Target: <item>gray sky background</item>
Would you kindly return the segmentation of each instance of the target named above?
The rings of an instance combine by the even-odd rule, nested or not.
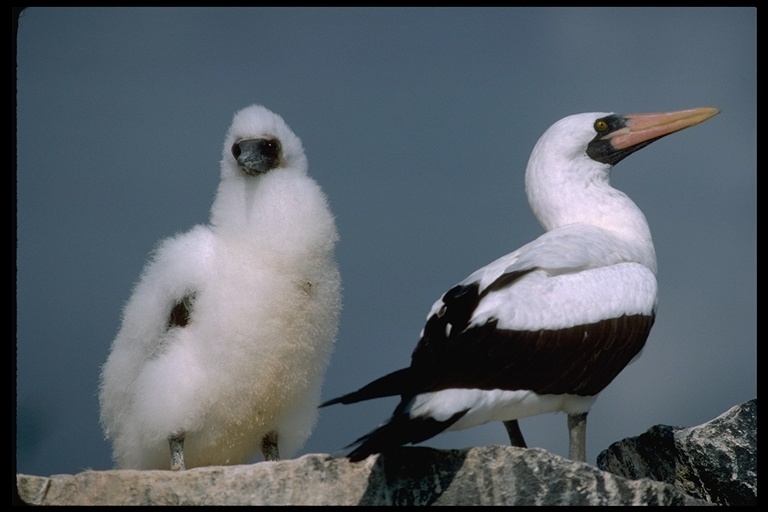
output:
[[[659,262],[660,301],[657,320],[643,354],[602,393],[589,415],[588,462],[611,443],[641,433],[653,425],[695,426],[756,395],[756,8],[33,8],[22,12],[18,22],[17,77],[16,471],[40,475],[111,469],[110,448],[98,425],[97,376],[119,326],[121,310],[155,242],[206,220],[218,181],[221,147],[234,111],[257,102],[280,114],[303,141],[313,175],[328,195],[341,235],[337,253],[344,286],[344,305],[338,340],[321,395],[326,399],[351,391],[386,373],[407,365],[432,302],[471,272],[541,234],[524,195],[524,170],[535,141],[553,122],[569,114],[588,111],[655,112],[713,105],[723,112],[703,124],[657,142],[620,163],[613,171],[612,184],[629,194],[648,216]],[[313,435],[299,453],[334,453],[390,416],[397,398],[322,409]],[[560,413],[520,421],[529,445],[567,456],[566,417]],[[432,438],[424,445],[447,449],[508,442],[504,428],[497,423]]]

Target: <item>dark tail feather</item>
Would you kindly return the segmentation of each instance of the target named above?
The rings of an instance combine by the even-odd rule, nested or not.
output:
[[[336,398],[321,403],[318,407],[323,407],[339,403],[346,404],[356,403],[362,401],[389,396],[401,395],[407,389],[407,385],[410,381],[411,368],[405,368],[386,375],[372,382],[358,390]]]
[[[415,444],[431,438],[447,429],[468,411],[464,410],[457,413],[447,420],[442,422],[429,418],[410,419],[406,413],[397,413],[385,424],[350,444],[347,448],[358,444],[360,445],[346,456],[351,462],[357,462],[365,459],[372,454],[384,452],[401,446],[408,443]]]

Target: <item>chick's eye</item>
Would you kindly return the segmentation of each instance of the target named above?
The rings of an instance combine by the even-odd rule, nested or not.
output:
[[[598,119],[594,124],[594,129],[599,133],[605,132],[608,128],[608,124],[606,120],[604,119]]]
[[[275,158],[279,155],[280,149],[280,145],[278,141],[274,140],[269,140],[265,142],[263,149],[264,153],[270,156]]]

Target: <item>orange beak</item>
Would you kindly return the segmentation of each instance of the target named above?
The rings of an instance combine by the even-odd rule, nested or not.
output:
[[[607,134],[604,139],[610,139],[612,147],[616,150],[626,149],[645,142],[649,142],[670,134],[701,123],[719,113],[719,109],[708,107],[702,107],[693,109],[661,113],[635,114],[624,115],[625,127]]]

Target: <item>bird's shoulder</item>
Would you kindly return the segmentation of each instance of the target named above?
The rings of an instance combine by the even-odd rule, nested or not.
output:
[[[187,231],[175,234],[158,242],[152,252],[146,270],[157,268],[169,276],[174,276],[169,270],[176,269],[185,269],[191,272],[195,269],[205,270],[204,268],[214,254],[216,245],[216,237],[208,225],[197,225]]]
[[[189,322],[194,300],[205,282],[205,276],[210,274],[215,241],[212,233],[207,226],[199,225],[185,232],[160,240],[150,254],[149,258],[123,309],[121,328],[114,343],[135,347],[143,357],[146,351],[157,353],[166,332],[173,327],[183,327]]]
[[[596,226],[574,225],[549,231],[513,252],[499,258],[477,270],[444,293],[433,305],[429,313],[418,344],[413,353],[414,358],[439,351],[450,351],[454,344],[461,344],[464,338],[458,335],[477,322],[477,316],[481,310],[484,318],[490,314],[486,310],[500,304],[507,308],[525,307],[507,296],[527,278],[544,279],[570,274],[575,275],[588,271],[629,263],[643,265],[639,261],[642,257],[638,249],[630,242],[610,231]],[[499,301],[498,297],[504,295],[507,299]],[[506,311],[497,311],[503,317]]]
[[[208,226],[198,225],[187,231],[161,240],[154,247],[143,269],[139,280],[134,289],[130,302],[142,302],[154,308],[164,310],[172,307],[186,296],[197,291],[212,267],[216,241],[213,234]]]
[[[576,272],[624,263],[636,263],[645,264],[648,258],[645,244],[622,237],[619,233],[598,226],[586,225],[568,225],[545,233],[516,251],[517,257],[504,271],[517,271],[529,268],[536,268],[544,270],[551,275]]]
[[[550,275],[559,275],[630,262],[639,262],[642,256],[632,243],[628,242],[610,231],[596,226],[577,225],[564,227],[544,233],[536,239],[476,270],[445,293],[434,303],[429,313],[428,318],[447,308],[465,305],[470,301],[470,297],[479,298],[489,293],[514,284],[518,279],[535,270],[541,270]]]

